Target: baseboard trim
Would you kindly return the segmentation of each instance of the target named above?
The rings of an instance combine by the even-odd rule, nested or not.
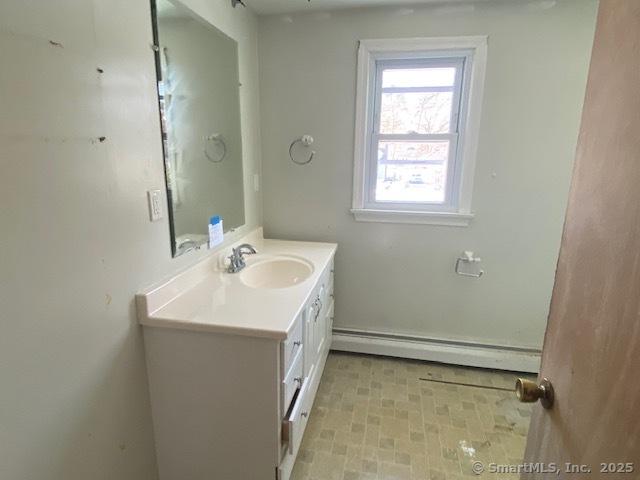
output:
[[[452,341],[415,337],[404,335],[400,336],[382,333],[345,329],[334,329],[332,339],[332,350],[380,355],[423,360],[468,366],[513,371],[537,373],[539,370],[541,351],[527,348]]]

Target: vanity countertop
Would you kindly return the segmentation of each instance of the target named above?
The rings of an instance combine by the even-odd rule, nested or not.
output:
[[[307,279],[291,287],[275,289],[252,288],[241,282],[239,273],[233,274],[227,273],[219,264],[220,253],[211,255],[199,263],[159,286],[147,290],[137,295],[138,314],[140,323],[146,326],[221,333],[285,340],[295,320],[308,299],[315,284],[336,251],[338,244],[261,239],[261,231],[241,241],[251,243],[259,254],[245,257],[248,269],[252,264],[277,255],[302,257],[313,265],[313,271]]]

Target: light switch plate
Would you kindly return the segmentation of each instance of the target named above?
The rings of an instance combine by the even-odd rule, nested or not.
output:
[[[153,222],[160,220],[163,216],[162,209],[162,195],[161,190],[150,190],[147,192],[148,196],[149,211],[150,219]]]

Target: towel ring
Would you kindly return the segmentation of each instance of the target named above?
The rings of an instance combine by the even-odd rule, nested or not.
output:
[[[210,134],[212,135],[202,137],[205,142],[204,150],[204,154],[207,159],[213,163],[221,163],[224,159],[226,157],[227,151],[226,143],[224,141],[221,134]],[[212,158],[209,154],[207,150],[207,142],[213,142],[222,146],[222,152],[221,156],[217,159]]]
[[[313,136],[306,134],[301,137],[295,140],[290,144],[289,151],[289,155],[293,163],[300,165],[305,165],[310,163],[314,157],[316,153],[313,149],[308,159],[302,162],[296,161],[293,155],[293,147],[298,143],[300,143],[306,147],[308,147],[312,145],[314,141]]]

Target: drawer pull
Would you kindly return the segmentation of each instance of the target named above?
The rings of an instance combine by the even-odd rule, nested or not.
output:
[[[307,416],[308,418],[308,412],[301,412],[301,416],[306,418]]]
[[[302,378],[304,377],[297,377],[293,379],[295,380],[294,381],[298,383],[300,385],[302,385],[304,379]]]
[[[332,293],[331,292],[330,296],[333,300],[334,297],[334,294]]]
[[[300,341],[294,341],[294,346],[301,346],[302,344],[302,342]]]

